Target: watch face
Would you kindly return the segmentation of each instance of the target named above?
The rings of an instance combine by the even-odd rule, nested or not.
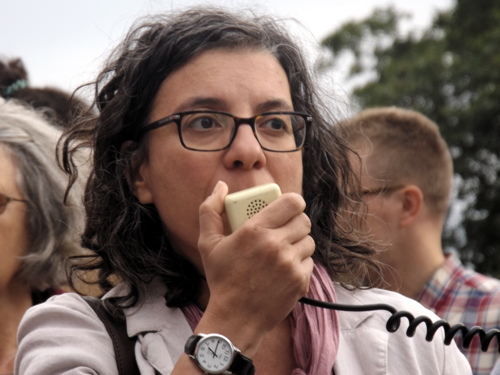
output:
[[[222,336],[213,334],[201,339],[198,343],[195,356],[201,368],[208,373],[213,374],[218,374],[228,369],[232,362],[233,355],[234,351],[231,344]]]

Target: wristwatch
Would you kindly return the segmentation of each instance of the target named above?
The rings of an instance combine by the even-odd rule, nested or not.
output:
[[[239,349],[235,348],[228,338],[218,334],[200,334],[190,336],[185,345],[185,353],[189,355],[200,368],[207,374],[224,374],[247,375],[255,375],[255,369],[251,359],[242,355]]]

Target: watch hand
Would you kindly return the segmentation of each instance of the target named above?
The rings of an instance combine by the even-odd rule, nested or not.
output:
[[[209,347],[208,346],[209,351],[211,351],[212,352],[214,357],[216,357],[216,353]]]
[[[220,342],[221,341],[217,341],[217,344],[215,349],[214,356],[216,356],[218,359],[218,356],[216,354],[218,346]]]

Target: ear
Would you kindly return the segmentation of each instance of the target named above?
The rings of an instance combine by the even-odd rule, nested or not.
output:
[[[147,160],[146,158],[143,158],[140,165],[135,165],[136,163],[132,166],[132,173],[128,170],[125,171],[125,177],[133,193],[141,204],[148,204],[153,202],[153,198],[149,186],[149,181],[150,181],[148,172],[149,172]],[[120,151],[122,153],[126,152],[133,142],[131,141],[127,141],[122,144]]]
[[[149,170],[147,160],[143,160],[141,164],[134,175],[132,184],[134,196],[135,195],[141,204],[148,204],[153,203],[153,195],[150,186]]]
[[[400,193],[402,198],[402,209],[400,221],[400,226],[404,228],[409,226],[414,223],[420,212],[423,204],[423,194],[421,190],[418,186],[414,185],[408,185],[403,188]]]

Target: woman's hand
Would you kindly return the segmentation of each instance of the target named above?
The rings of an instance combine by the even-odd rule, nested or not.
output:
[[[285,193],[251,218],[240,229],[229,235],[224,235],[224,199],[228,191],[227,185],[220,181],[215,187],[213,192],[200,207],[200,236],[198,245],[210,293],[209,301],[201,324],[208,324],[212,332],[227,334],[231,339],[236,340],[235,335],[241,336],[239,345],[252,345],[261,339],[263,335],[285,319],[299,299],[307,293],[313,266],[312,256],[315,246],[313,239],[309,236],[311,225],[309,218],[304,214],[305,202],[300,195],[293,193]]]

